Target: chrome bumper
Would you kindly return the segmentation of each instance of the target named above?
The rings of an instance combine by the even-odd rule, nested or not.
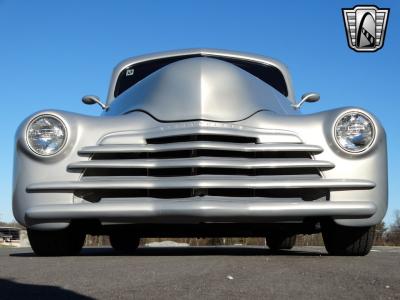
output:
[[[241,188],[264,189],[295,189],[318,188],[325,188],[334,190],[348,190],[371,189],[375,187],[375,183],[367,180],[335,179],[324,179],[320,178],[304,179],[300,176],[293,179],[287,179],[283,176],[272,178],[265,176],[250,177],[250,176],[222,176],[201,175],[196,176],[183,177],[165,177],[163,178],[149,177],[93,177],[82,179],[81,181],[49,182],[38,183],[32,184],[27,187],[27,192],[48,192],[52,191],[63,192],[67,192],[83,190],[108,190],[157,188],[158,189],[191,188],[227,188],[236,189]]]
[[[206,196],[204,197],[195,197],[188,199],[164,199],[144,198],[104,200],[98,203],[88,203],[53,205],[44,205],[32,207],[26,211],[25,219],[28,225],[56,222],[68,222],[75,219],[83,220],[92,219],[97,219],[101,221],[143,223],[188,223],[211,222],[239,222],[248,223],[267,222],[275,220],[300,220],[306,217],[364,218],[369,217],[376,213],[377,208],[375,204],[370,202],[350,201],[337,202],[327,201],[310,202],[291,200],[256,198],[235,198]]]

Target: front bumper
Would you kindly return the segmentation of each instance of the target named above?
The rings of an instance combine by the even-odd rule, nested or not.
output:
[[[87,204],[43,205],[30,208],[26,213],[26,220],[29,226],[46,222],[69,222],[73,220],[88,220],[92,219],[107,222],[157,223],[175,223],[224,222],[255,223],[261,223],[266,220],[289,221],[300,220],[307,217],[360,218],[366,218],[372,216],[377,210],[375,203],[354,201],[330,202],[304,202],[278,199],[252,198],[239,198],[209,197],[194,197],[190,199],[158,199],[150,198],[116,199]]]

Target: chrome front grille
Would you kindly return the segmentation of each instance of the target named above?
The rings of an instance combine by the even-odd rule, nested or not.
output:
[[[320,170],[335,167],[331,162],[314,160],[312,155],[323,150],[317,146],[291,142],[259,143],[258,135],[250,136],[236,135],[231,130],[228,135],[209,131],[205,133],[169,135],[147,138],[144,144],[110,144],[81,148],[80,155],[91,155],[90,160],[69,164],[68,169],[83,170],[82,181],[86,183],[93,182],[105,182],[114,185],[119,181],[124,183],[117,188],[80,190],[75,194],[92,201],[97,201],[101,198],[120,198],[143,197],[166,198],[183,198],[199,196],[286,198],[300,198],[304,200],[324,198],[328,192],[325,188],[317,190],[312,186],[306,186],[312,181],[321,179]],[[288,190],[287,185],[293,180],[303,180],[303,185]],[[289,141],[294,141],[291,135]]]
[[[94,149],[84,149],[92,152],[91,160],[87,161],[74,163],[69,165],[69,169],[85,169],[84,177],[91,176],[179,176],[210,175],[245,175],[249,176],[266,175],[319,175],[318,169],[328,169],[334,167],[332,162],[313,160],[310,152],[320,151],[316,147],[299,144],[285,144],[280,147],[276,144],[239,143],[235,142],[206,141],[207,136],[196,136],[196,141],[178,142],[170,142],[163,144],[148,144],[141,146],[127,146],[123,149],[119,147],[102,149],[98,152]]]

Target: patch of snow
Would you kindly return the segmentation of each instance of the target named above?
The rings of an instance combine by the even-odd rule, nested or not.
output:
[[[179,243],[172,241],[164,241],[160,242],[152,242],[144,245],[147,247],[187,247],[190,245],[187,243]]]
[[[30,247],[30,245],[27,234],[26,230],[21,230],[20,233],[20,238],[19,247]]]

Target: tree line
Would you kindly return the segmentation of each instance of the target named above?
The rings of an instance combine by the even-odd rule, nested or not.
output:
[[[144,245],[153,242],[160,242],[166,240],[174,241],[178,243],[185,243],[194,246],[240,245],[258,245],[260,246],[265,245],[265,238],[242,238],[202,238],[201,239],[195,238],[148,238],[142,239],[141,244]],[[393,223],[388,226],[383,222],[382,222],[376,226],[374,245],[377,246],[400,246],[400,210],[395,211],[395,218]],[[322,236],[319,232],[318,234],[306,235],[297,235],[296,244],[298,246],[323,246],[323,241]],[[92,236],[88,235],[85,244],[87,246],[98,246],[109,245],[109,241],[107,236]],[[24,228],[16,222],[0,222],[0,226]]]
[[[141,240],[141,244],[144,245],[153,242],[160,242],[165,240],[174,241],[178,243],[183,243],[188,244],[191,246],[197,246],[238,245],[255,245],[261,246],[265,245],[265,238],[200,238],[202,239],[194,238],[146,238]],[[382,222],[376,226],[374,245],[377,246],[400,246],[400,210],[395,211],[395,219],[393,223],[388,226],[383,222]],[[296,242],[296,246],[324,246],[322,236],[319,232],[318,234],[304,235],[297,235]],[[86,243],[87,246],[94,246],[109,245],[108,237],[104,236],[87,236]]]

